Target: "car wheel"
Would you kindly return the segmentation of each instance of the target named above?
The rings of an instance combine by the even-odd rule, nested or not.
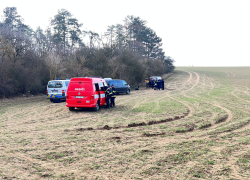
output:
[[[128,89],[127,88],[126,94],[130,94],[130,90]]]
[[[97,102],[96,107],[93,109],[96,111],[98,111],[100,107],[99,104],[99,102]]]
[[[75,108],[73,107],[69,107],[69,111],[74,111]]]

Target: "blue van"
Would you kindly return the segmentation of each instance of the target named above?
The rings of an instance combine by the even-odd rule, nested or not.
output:
[[[109,87],[112,87],[110,86],[114,85],[117,94],[119,93],[123,93],[130,94],[130,87],[126,81],[125,80],[117,79],[108,79],[104,78]]]

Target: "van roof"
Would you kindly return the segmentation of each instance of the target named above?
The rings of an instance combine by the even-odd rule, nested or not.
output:
[[[108,81],[114,81],[121,80],[123,79],[113,79],[111,80]]]
[[[70,81],[70,79],[65,79],[67,80],[48,80],[51,81]]]
[[[85,82],[105,82],[105,80],[101,78],[94,78],[80,77],[74,77],[76,78],[72,78],[71,81],[72,82],[80,82],[78,81]]]

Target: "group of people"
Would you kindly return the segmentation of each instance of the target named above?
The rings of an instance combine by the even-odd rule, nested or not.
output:
[[[114,85],[110,86],[112,87],[107,87],[105,91],[106,99],[107,108],[114,107],[115,107],[116,90],[115,89]]]
[[[145,82],[146,84],[146,88],[147,88],[151,87],[152,89],[159,90],[161,89],[164,90],[164,80],[162,79],[151,79],[151,80],[147,78],[146,78]]]

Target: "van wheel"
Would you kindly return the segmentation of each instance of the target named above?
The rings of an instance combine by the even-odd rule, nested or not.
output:
[[[96,107],[93,109],[96,111],[98,111],[100,107],[99,104],[99,102],[97,102]]]
[[[73,107],[69,107],[69,111],[74,111],[75,108]]]
[[[130,94],[130,90],[128,89],[126,92],[126,94]]]

